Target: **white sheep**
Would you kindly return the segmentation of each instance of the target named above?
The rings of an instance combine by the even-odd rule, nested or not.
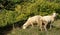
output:
[[[52,22],[50,23],[54,22],[54,20],[57,15],[56,13],[51,14],[53,15],[43,16],[38,15],[28,18],[28,20],[26,22],[25,24],[24,22],[23,29],[25,29],[30,25],[32,25],[33,28],[33,24],[36,23],[40,26],[41,32],[42,30],[43,25],[46,32],[47,30],[47,28],[46,28],[49,22]],[[51,23],[50,25],[50,30],[51,28]],[[44,22],[44,26],[43,24]]]
[[[40,25],[40,28],[42,30],[41,26],[43,25],[41,24],[40,24],[40,20],[39,19],[43,16],[38,15],[28,18],[28,20],[26,22],[25,24],[24,22],[23,29],[25,29],[30,25],[32,25],[33,28],[33,24],[36,23],[38,24],[36,25]]]
[[[40,18],[42,22],[43,24],[44,22],[44,28],[47,32],[47,28],[46,28],[49,22],[51,22],[50,25],[50,30],[51,28],[51,23],[53,23],[55,18],[57,15],[57,13],[53,13],[53,14],[48,16],[44,16],[41,18]]]

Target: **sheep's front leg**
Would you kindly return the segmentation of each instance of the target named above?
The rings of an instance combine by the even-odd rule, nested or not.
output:
[[[34,23],[31,23],[32,27],[34,27],[33,24]]]
[[[50,24],[50,26],[49,30],[53,29],[52,28],[52,24]],[[52,22],[51,21],[51,23],[52,23]]]
[[[37,26],[40,26],[41,25],[39,20],[38,22],[37,20]]]

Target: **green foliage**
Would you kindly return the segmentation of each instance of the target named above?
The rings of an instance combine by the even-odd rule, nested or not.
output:
[[[45,0],[27,0],[29,1],[23,0],[25,2],[19,3],[17,3],[17,2],[21,0],[13,0],[14,2],[15,4],[16,1],[16,4],[13,5],[15,5],[14,10],[15,11],[9,10],[3,9],[3,10],[0,14],[0,26],[6,26],[8,24],[13,24],[17,22],[20,21],[24,20],[24,21],[28,19],[26,18],[28,18],[35,15],[43,15],[41,16],[52,14],[50,13],[56,12],[60,14],[59,9],[60,11],[60,7],[59,3],[53,2],[49,2]],[[11,2],[10,0],[11,4],[13,4],[12,0]],[[9,9],[9,5],[7,8]],[[12,7],[12,9],[13,9],[13,8]],[[60,15],[59,14],[59,16],[60,16]],[[19,23],[17,23],[17,24],[18,24]]]
[[[17,13],[15,11],[3,10],[0,14],[0,26],[4,26],[8,24],[13,24],[15,21],[15,17],[16,19]]]

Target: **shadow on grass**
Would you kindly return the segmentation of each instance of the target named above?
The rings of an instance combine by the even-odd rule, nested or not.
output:
[[[24,23],[26,21],[19,21],[17,22],[12,24],[7,24],[6,26],[2,27],[0,27],[0,35],[5,35],[10,32],[11,32],[12,29],[13,31],[13,24],[14,24],[14,28],[18,28],[17,27],[21,28],[21,27]]]
[[[12,25],[7,25],[3,27],[0,27],[0,35],[6,35],[7,33],[8,32],[12,30],[13,29]]]

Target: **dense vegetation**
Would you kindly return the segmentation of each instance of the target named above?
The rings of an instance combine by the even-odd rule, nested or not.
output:
[[[59,0],[5,0],[7,1],[3,0],[0,0],[0,27],[5,26],[9,24],[10,26],[10,24],[14,24],[15,23],[21,21],[19,22],[24,23],[25,20],[26,22],[27,18],[28,18],[35,15],[43,15],[41,16],[45,15],[48,15],[52,13],[52,12],[56,12],[60,14],[59,9],[60,11],[60,4],[59,6],[60,2]],[[58,19],[60,16],[59,14]],[[21,22],[22,20],[23,22]],[[18,24],[19,23],[17,23],[17,24]]]

